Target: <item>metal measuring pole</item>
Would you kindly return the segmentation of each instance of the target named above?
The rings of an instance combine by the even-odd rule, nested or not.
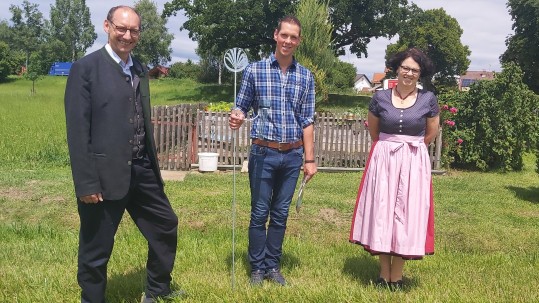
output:
[[[231,284],[233,291],[235,288],[235,234],[236,212],[236,171],[237,149],[236,134],[240,131],[234,130],[232,134],[233,154],[233,177],[232,200],[232,208],[231,212],[232,222],[232,255],[231,278]],[[229,49],[225,54],[224,63],[226,68],[234,73],[234,108],[236,108],[237,88],[237,72],[241,71],[248,65],[248,59],[244,51],[240,48]]]

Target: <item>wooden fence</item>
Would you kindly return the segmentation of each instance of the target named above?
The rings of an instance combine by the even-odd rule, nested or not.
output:
[[[247,119],[239,130],[233,132],[228,125],[228,113],[203,111],[203,105],[177,105],[175,106],[157,106],[152,109],[152,120],[154,127],[154,135],[161,170],[189,170],[194,163],[198,163],[198,153],[205,152],[213,152],[218,153],[218,166],[240,165],[248,158],[251,144],[250,135],[251,121]],[[365,119],[346,116],[337,116],[327,113],[316,114],[315,125],[315,148],[316,162],[319,167],[360,169],[365,166],[371,145],[371,140],[365,124]],[[441,143],[441,132],[429,149],[432,166],[434,170],[440,169]],[[234,160],[234,142],[236,142],[236,157]]]

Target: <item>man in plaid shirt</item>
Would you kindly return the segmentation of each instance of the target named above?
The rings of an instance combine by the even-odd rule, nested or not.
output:
[[[280,271],[280,261],[289,208],[292,200],[302,164],[305,178],[310,179],[317,171],[314,154],[314,118],[315,96],[314,78],[310,71],[295,61],[293,55],[301,40],[301,26],[299,20],[291,15],[280,20],[273,34],[276,45],[275,53],[266,59],[249,65],[244,71],[240,90],[237,97],[236,104],[230,115],[229,124],[232,129],[238,129],[242,124],[248,112],[252,108],[255,115],[251,132],[252,143],[248,166],[251,195],[251,218],[249,228],[249,243],[248,254],[251,267],[251,276],[250,281],[252,285],[262,285],[264,278],[284,286],[286,282]],[[270,219],[266,230],[268,215]]]

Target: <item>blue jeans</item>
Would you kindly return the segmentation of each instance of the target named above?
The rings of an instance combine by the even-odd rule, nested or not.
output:
[[[275,149],[252,144],[249,160],[249,175],[251,195],[251,216],[249,228],[249,242],[248,255],[252,271],[279,268],[279,262],[282,255],[282,248],[290,204],[293,197],[302,163],[303,153],[303,147],[282,152]],[[266,232],[266,224],[269,215],[270,221]]]

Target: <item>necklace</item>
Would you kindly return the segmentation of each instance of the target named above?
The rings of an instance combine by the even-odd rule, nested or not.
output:
[[[401,104],[403,104],[406,98],[407,98],[415,92],[415,88],[409,93],[405,96],[403,98],[402,95],[399,93],[398,86],[395,86],[395,91],[397,95],[401,100]]]

